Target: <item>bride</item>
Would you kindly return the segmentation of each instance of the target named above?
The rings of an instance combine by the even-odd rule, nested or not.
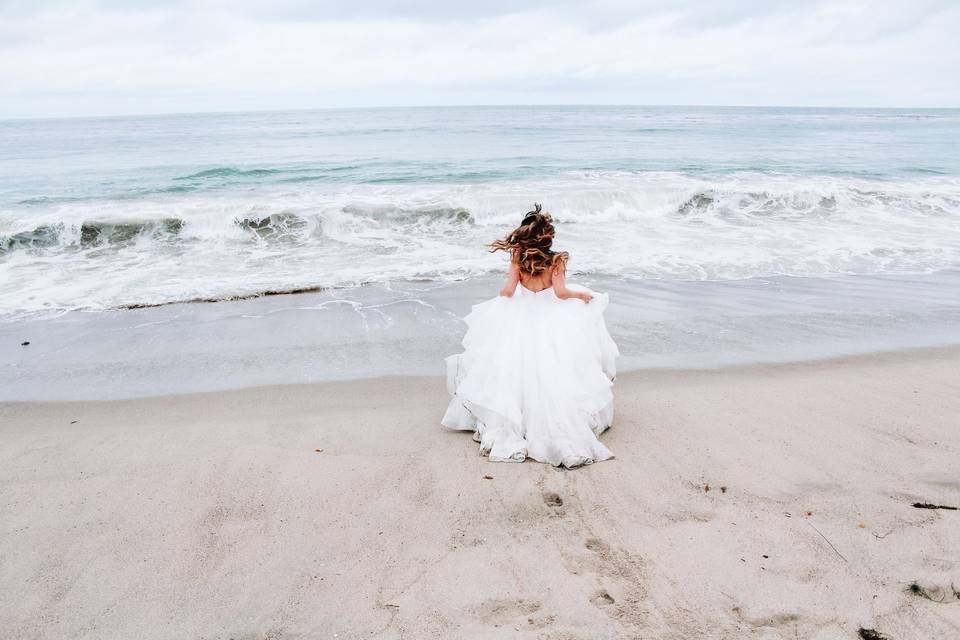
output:
[[[481,453],[494,461],[522,462],[528,457],[553,465],[573,468],[613,457],[597,437],[611,425],[613,414],[612,383],[618,351],[608,332],[602,314],[608,303],[608,296],[566,284],[567,253],[551,249],[555,232],[551,217],[537,204],[511,233],[491,244],[491,251],[506,251],[511,259],[507,281],[499,296],[476,305],[465,319],[468,328],[463,341],[464,352],[447,358],[447,388],[453,396],[441,423],[451,429],[473,431]]]

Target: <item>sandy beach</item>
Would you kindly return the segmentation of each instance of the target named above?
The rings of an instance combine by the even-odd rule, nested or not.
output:
[[[653,370],[624,374],[616,381],[616,426],[603,438],[617,459],[567,473],[536,463],[494,464],[480,457],[470,435],[443,430],[438,423],[447,399],[442,378],[387,378],[100,402],[0,403],[0,634],[4,638],[536,638],[549,639],[662,638],[857,638],[862,628],[895,640],[960,637],[960,511],[913,507],[914,503],[960,507],[960,349],[946,348],[795,364],[759,365],[704,371]]]
[[[1,2],[0,133],[0,640],[960,640],[960,82],[960,1],[894,2],[288,2]]]

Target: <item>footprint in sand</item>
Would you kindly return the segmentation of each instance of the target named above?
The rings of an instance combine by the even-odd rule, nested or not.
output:
[[[615,599],[605,590],[600,590],[592,595],[590,599],[591,603],[599,607],[605,607],[615,603]]]
[[[509,622],[511,618],[525,618],[539,611],[542,607],[542,603],[535,599],[517,598],[513,599],[487,599],[474,608],[473,613],[475,617],[484,622],[499,622],[504,623]]]
[[[544,503],[548,506],[553,507],[559,507],[563,506],[563,501],[561,497],[556,493],[550,492],[546,492],[542,495]]]
[[[602,540],[595,538],[590,538],[585,541],[585,547],[589,550],[602,556],[606,556],[610,552],[610,548],[608,544]]]

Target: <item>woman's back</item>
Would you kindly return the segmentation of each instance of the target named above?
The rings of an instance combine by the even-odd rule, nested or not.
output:
[[[520,273],[520,284],[530,291],[537,292],[551,288],[553,279],[553,269],[537,275]]]
[[[504,251],[509,253],[511,258],[506,285],[500,292],[502,296],[511,297],[519,284],[529,291],[538,292],[552,287],[556,296],[562,300],[575,297],[586,303],[592,299],[588,292],[577,292],[567,289],[565,280],[566,264],[569,258],[569,253],[554,251],[552,247],[555,231],[550,214],[542,213],[540,205],[536,204],[534,210],[527,213],[520,225],[504,238],[491,243],[491,251]]]

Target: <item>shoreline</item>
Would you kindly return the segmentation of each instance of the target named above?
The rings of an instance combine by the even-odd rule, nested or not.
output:
[[[10,638],[52,637],[497,638],[601,640],[635,637],[855,638],[860,628],[898,639],[949,637],[960,628],[959,511],[913,507],[914,503],[960,507],[960,350],[956,347],[709,370],[646,370],[617,377],[615,426],[601,437],[617,458],[571,472],[536,463],[489,463],[469,436],[439,426],[448,397],[441,377],[393,377],[106,401],[0,403],[0,626]]]
[[[443,358],[460,350],[466,327],[462,319],[476,303],[493,297],[501,282],[490,278],[453,283],[401,283],[205,304],[173,305],[133,310],[73,313],[54,318],[0,323],[0,391],[0,401],[111,399],[399,375],[443,375]],[[960,271],[919,277],[880,276],[825,279],[759,279],[730,282],[627,281],[615,279],[579,279],[575,283],[610,295],[611,304],[604,313],[609,330],[620,351],[619,370],[711,368],[754,363],[814,360],[845,355],[960,344]]]
[[[838,355],[786,361],[754,362],[697,367],[651,367],[619,371],[615,380],[683,377],[699,374],[714,374],[747,375],[768,372],[774,374],[823,366],[836,367],[892,363],[905,360],[919,360],[935,362],[954,362],[960,369],[960,344],[945,344],[941,345]],[[408,380],[444,381],[445,375],[375,375],[363,377],[323,380],[315,382],[298,382],[219,389],[180,393],[151,394],[120,398],[98,399],[39,400],[0,400],[0,407],[26,405],[103,404],[197,397],[214,397],[225,394],[232,394],[281,392],[285,389],[295,392],[306,391],[330,385],[350,385],[356,383],[372,384]]]

